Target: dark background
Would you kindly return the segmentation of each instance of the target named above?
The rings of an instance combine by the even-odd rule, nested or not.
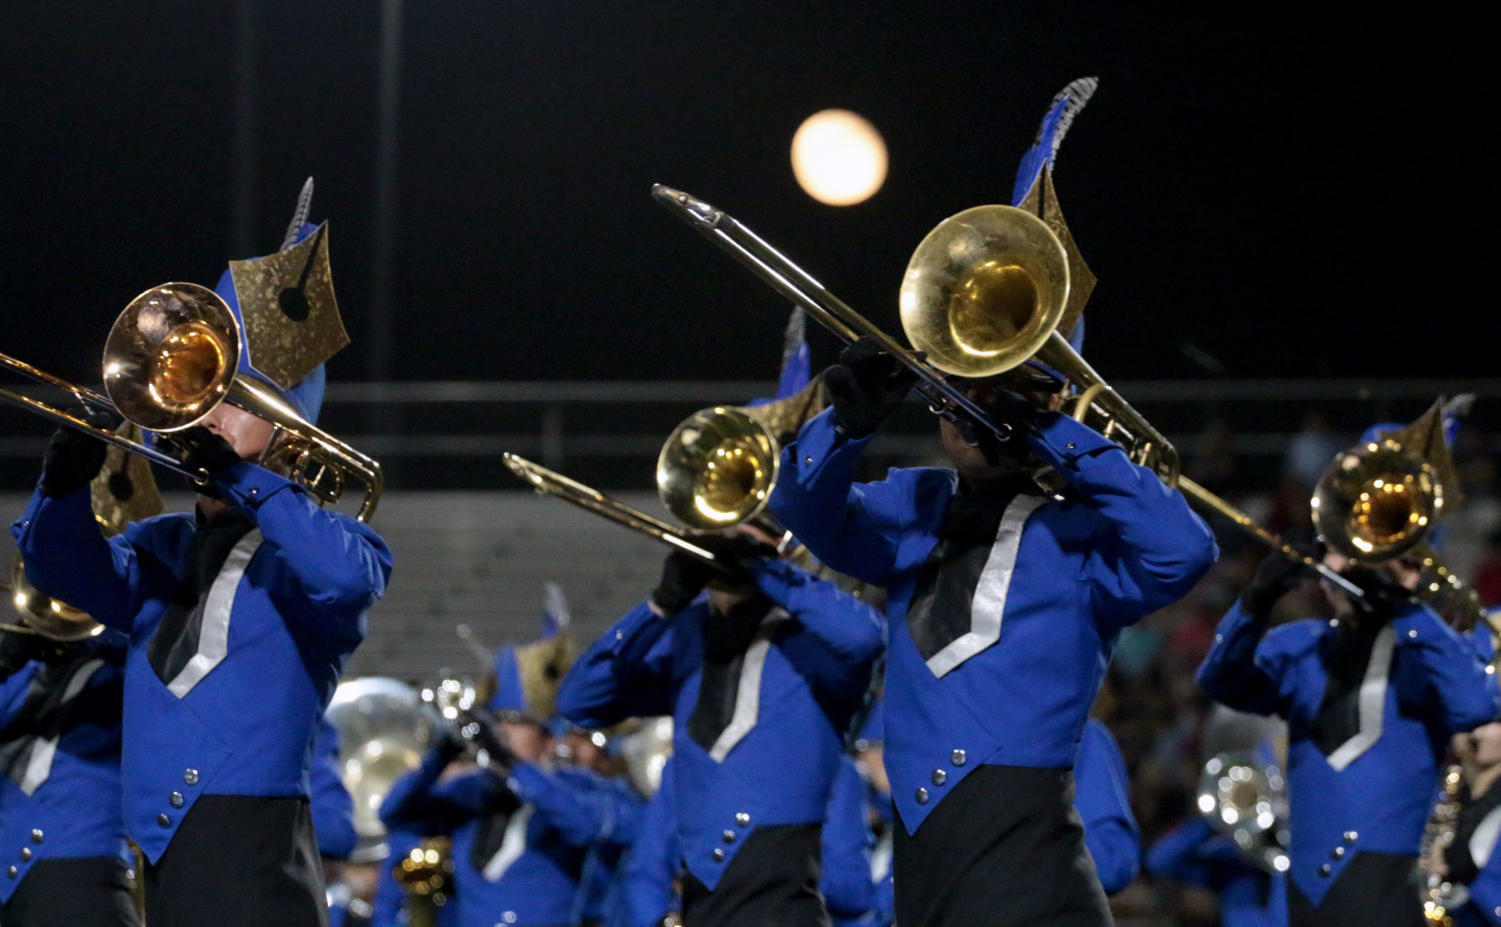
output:
[[[317,176],[314,218],[331,218],[335,276],[354,344],[332,363],[333,379],[757,379],[772,376],[784,310],[772,293],[649,200],[652,181],[678,186],[729,210],[882,325],[895,331],[896,288],[912,248],[938,219],[968,206],[1007,199],[1016,167],[1052,94],[1074,76],[1098,74],[1102,87],[1063,145],[1056,178],[1072,229],[1101,282],[1089,309],[1088,357],[1109,378],[1488,375],[1493,326],[1485,303],[1464,301],[1489,282],[1496,193],[1482,35],[1451,20],[1282,18],[1227,9],[1148,17],[1108,4],[705,2],[408,2],[402,16],[389,367],[383,367],[373,326],[381,12],[378,1],[208,0],[126,4],[54,0],[6,6],[0,17],[0,125],[4,132],[0,349],[92,383],[107,323],[136,292],[170,278],[214,283],[226,260],[276,248],[304,175]],[[791,135],[805,115],[831,105],[859,110],[884,132],[892,165],[884,190],[859,207],[821,207],[797,189],[786,158]]]

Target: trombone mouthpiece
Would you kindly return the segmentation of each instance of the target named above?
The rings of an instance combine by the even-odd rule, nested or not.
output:
[[[654,199],[684,220],[692,224],[701,224],[712,228],[716,226],[724,215],[722,211],[705,202],[686,193],[660,184],[653,184],[652,195]]]

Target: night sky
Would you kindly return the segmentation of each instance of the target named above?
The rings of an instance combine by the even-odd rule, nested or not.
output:
[[[502,2],[408,0],[403,18],[392,304],[396,379],[751,379],[771,377],[786,308],[766,288],[650,201],[653,181],[683,188],[731,212],[889,330],[896,331],[896,291],[911,250],[934,223],[961,208],[1008,198],[1016,163],[1053,93],[1077,75],[1099,75],[1102,86],[1065,141],[1055,176],[1079,246],[1101,280],[1089,309],[1088,358],[1108,377],[1482,376],[1491,373],[1490,298],[1465,297],[1489,281],[1497,195],[1484,35],[1449,20],[1300,20],[1207,10],[1148,19],[1118,3]],[[330,218],[335,277],[354,344],[330,368],[338,381],[370,377],[380,10],[377,0],[134,3],[52,0],[0,12],[0,123],[4,129],[0,349],[93,382],[107,324],[136,292],[171,278],[213,283],[227,259],[275,249],[305,174],[317,176],[314,218]],[[865,205],[841,209],[817,205],[795,186],[786,155],[792,132],[807,114],[832,105],[861,111],[883,131],[892,159],[886,187]],[[248,83],[237,77],[236,31],[248,19],[256,50]],[[249,92],[254,144],[236,150],[236,98]]]

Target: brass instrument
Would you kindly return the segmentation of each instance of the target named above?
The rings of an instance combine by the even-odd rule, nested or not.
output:
[[[453,881],[452,839],[445,837],[434,837],[424,839],[405,856],[394,863],[391,874],[407,895],[408,927],[434,927],[438,924],[439,910],[447,904]]]
[[[1270,873],[1286,872],[1291,864],[1285,848],[1289,845],[1289,809],[1285,778],[1277,766],[1259,762],[1247,753],[1221,753],[1207,761],[1201,777],[1197,800],[1198,809],[1216,831],[1231,837],[1250,863]]]
[[[798,392],[779,400],[748,407],[715,406],[696,412],[670,432],[659,455],[656,471],[657,488],[664,505],[678,520],[700,531],[722,529],[750,520],[764,511],[779,473],[781,444],[824,406],[821,379],[815,378]]]
[[[963,419],[1006,440],[1010,428],[994,421],[943,375],[981,378],[999,374],[1035,359],[1061,372],[1070,385],[1062,406],[1069,415],[1120,444],[1134,462],[1152,469],[1165,483],[1230,518],[1232,522],[1282,554],[1294,558],[1355,596],[1360,588],[1263,529],[1229,503],[1180,473],[1179,456],[1171,443],[1102,379],[1057,330],[1067,316],[1071,275],[1069,255],[1052,227],[1025,209],[1000,205],[975,207],[944,220],[926,236],[909,261],[900,294],[901,320],[909,341],[927,360],[906,349],[835,296],[799,267],[727,213],[685,193],[656,184],[653,197],[846,342],[867,338],[918,375],[916,388],[936,414],[953,422]]]
[[[637,791],[650,799],[660,788],[664,768],[672,753],[673,720],[669,715],[644,719],[638,728],[622,736],[620,751],[626,763],[628,778]]]
[[[1432,428],[1442,428],[1440,414],[1443,404],[1442,398],[1420,420],[1402,431],[1352,448],[1336,456],[1319,478],[1310,502],[1314,525],[1329,549],[1359,563],[1372,564],[1400,558],[1418,568],[1418,580],[1412,596],[1423,601],[1464,631],[1487,619],[1475,593],[1447,568],[1424,540],[1457,498],[1457,478],[1441,434],[1434,436]]]
[[[78,641],[99,635],[103,630],[103,625],[95,621],[85,612],[42,594],[25,578],[23,560],[19,556],[13,561],[9,583],[0,582],[0,591],[9,594],[13,606],[21,617],[22,624],[0,623],[0,630],[15,633],[36,634],[58,642]]]
[[[1453,921],[1451,911],[1464,903],[1468,894],[1463,887],[1450,882],[1438,872],[1428,870],[1428,863],[1436,846],[1447,845],[1453,838],[1461,811],[1460,795],[1463,778],[1462,768],[1457,762],[1448,766],[1443,779],[1439,798],[1426,825],[1419,857],[1420,868],[1425,876],[1423,903],[1425,922],[1434,927],[1452,927]]]
[[[122,417],[146,430],[162,433],[161,442],[171,447],[170,433],[194,426],[225,401],[273,425],[273,437],[260,463],[287,475],[322,503],[337,503],[350,480],[362,484],[366,492],[356,517],[368,522],[379,500],[383,482],[379,463],[303,419],[276,391],[236,371],[244,343],[230,307],[212,290],[193,283],[167,283],[141,293],[118,315],[106,342],[102,366],[106,397],[0,353],[0,367],[68,393],[83,406]],[[203,484],[210,475],[185,467],[178,458],[154,446],[91,425],[79,416],[10,389],[0,388],[0,398],[104,441]]]
[[[928,364],[856,312],[790,260],[724,211],[680,191],[658,184],[651,190],[655,200],[732,256],[847,344],[866,337],[909,369],[918,377],[914,389],[926,399],[932,412],[952,421],[964,420],[1005,440],[1010,437],[1010,427],[996,422],[945,377],[937,362]],[[1018,218],[1008,218],[1007,250],[1018,251],[1017,272],[1001,275],[1012,278],[1006,285],[979,288],[1016,302],[1000,310],[1010,320],[1028,314],[1017,297],[1028,289],[1016,282],[1029,271],[1042,274],[1030,284],[1038,295],[1030,311],[1037,321],[1019,326],[1028,340],[1049,340],[1067,299],[1068,265],[1056,236],[1037,218],[1013,207],[992,207],[1017,214]],[[986,332],[977,339],[975,355],[989,361],[946,372],[970,376],[987,376],[1007,370],[1027,359],[1016,351],[1002,351],[993,335],[1002,325],[981,320]],[[956,317],[953,341],[963,337],[958,328],[982,312],[968,307]],[[909,314],[903,310],[904,326]]]
[[[385,829],[379,818],[380,805],[396,781],[419,764],[433,736],[434,721],[415,690],[398,680],[380,677],[365,677],[340,683],[324,716],[338,730],[340,742],[339,765],[341,778],[353,801],[355,830],[360,839],[352,861],[367,862],[384,858],[388,852]]]
[[[531,485],[538,493],[550,495],[633,530],[646,534],[664,543],[711,563],[715,561],[715,554],[694,542],[688,533],[588,486],[512,453],[508,452],[502,455],[506,465],[519,477]]]

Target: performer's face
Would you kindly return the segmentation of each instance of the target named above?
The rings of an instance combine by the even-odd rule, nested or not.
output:
[[[945,453],[961,477],[968,483],[983,482],[1001,477],[1021,466],[1021,460],[1010,456],[993,456],[987,453],[984,443],[973,445],[968,444],[957,426],[947,420],[940,420],[940,438]],[[1039,411],[1056,410],[1061,402],[1061,394],[1036,388],[1029,388],[1023,382],[1008,380],[1003,376],[988,381],[972,382],[957,381],[956,385],[963,384],[965,396],[983,409],[995,401],[998,389],[1007,389],[1024,397]]]
[[[1473,763],[1481,769],[1501,764],[1501,722],[1492,722],[1476,729],[1468,735],[1460,735],[1466,737],[1473,752]]]
[[[204,427],[225,439],[242,459],[250,461],[258,460],[268,447],[274,429],[270,423],[226,402],[221,402],[202,422]]]
[[[1373,568],[1386,574],[1396,585],[1409,590],[1415,589],[1421,575],[1416,565],[1398,558],[1374,564]],[[1320,580],[1320,587],[1334,608],[1337,615],[1343,617],[1352,614],[1354,609],[1347,595],[1337,587],[1325,580]],[[1337,552],[1328,551],[1324,554],[1322,562],[1337,572],[1342,572],[1355,561]]]
[[[544,728],[538,725],[523,721],[500,721],[501,733],[506,743],[517,757],[528,762],[538,762],[549,752],[551,745],[551,738]]]
[[[608,765],[608,755],[600,744],[596,744],[590,733],[571,729],[565,736],[565,744],[575,765],[602,773]]]

